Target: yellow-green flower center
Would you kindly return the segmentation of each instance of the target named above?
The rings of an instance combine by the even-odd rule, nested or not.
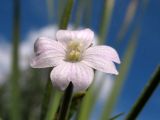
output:
[[[73,40],[69,42],[67,46],[67,50],[66,59],[68,61],[73,61],[74,62],[82,60],[81,59],[82,52],[83,48],[83,46],[80,42]]]

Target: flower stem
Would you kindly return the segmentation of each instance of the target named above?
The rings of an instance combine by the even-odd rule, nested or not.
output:
[[[139,98],[138,98],[136,102],[133,106],[131,110],[125,119],[126,120],[135,120],[136,118],[140,113],[147,102],[153,93],[160,83],[160,68],[159,66],[153,77],[152,78],[145,87],[142,93]]]
[[[69,111],[70,109],[71,101],[72,101],[73,87],[74,87],[72,83],[71,81],[65,91],[63,98],[62,103],[58,111],[58,114],[56,120],[67,120]]]

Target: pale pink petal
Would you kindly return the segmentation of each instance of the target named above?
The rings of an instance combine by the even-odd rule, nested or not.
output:
[[[35,43],[35,56],[31,61],[31,66],[34,68],[42,68],[51,67],[55,66],[59,64],[64,60],[65,56],[65,50],[62,45],[58,42],[57,41],[46,38],[39,38]]]
[[[117,52],[116,51],[116,50],[109,46],[101,45],[102,46],[97,46],[91,47],[87,49],[84,56],[87,58],[98,57],[105,60],[105,61],[109,60],[107,61],[112,61],[118,63],[120,63],[120,60]]]
[[[41,53],[42,52],[43,52],[47,50],[54,50],[58,51],[63,54],[65,53],[65,51],[62,44],[58,42],[55,40],[45,37],[41,37],[37,39],[34,45],[34,51],[36,55]]]
[[[118,71],[117,71],[115,66],[113,62],[108,60],[106,60],[102,57],[93,56],[91,57],[85,57],[81,62],[89,66],[90,67],[94,68],[95,69],[106,73],[115,74],[117,75],[118,73]]]
[[[93,69],[92,69],[84,64],[79,62],[75,63],[64,62],[64,63],[59,65],[53,69],[50,76],[51,76],[51,79],[54,86],[59,89],[63,91],[65,90],[70,82],[72,82],[74,87],[74,91],[77,92],[84,91],[89,87],[92,82],[94,75]]]
[[[94,36],[93,30],[92,32],[90,29],[85,29],[83,30],[72,31],[70,30],[59,30],[56,35],[58,41],[59,41],[65,46],[67,46],[67,43],[72,40],[79,41],[84,45],[84,48],[87,48],[92,44]]]

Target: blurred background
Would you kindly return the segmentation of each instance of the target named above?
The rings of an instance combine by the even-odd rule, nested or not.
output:
[[[80,120],[99,120],[105,118],[105,112],[113,116],[120,113],[125,113],[116,119],[122,120],[138,97],[160,61],[160,12],[160,0],[74,0],[73,7],[69,23],[68,29],[76,29],[89,28],[95,31],[97,44],[106,44],[115,48],[118,52],[120,56],[122,64],[117,66],[119,69],[120,75],[116,77],[107,75],[100,73],[101,78],[100,83],[94,83],[98,85],[93,89],[91,89],[84,99],[82,106],[86,105],[86,108],[81,107],[78,114]],[[59,25],[67,0],[0,0],[0,78],[0,119],[5,120],[9,120],[12,118],[18,118],[16,120],[34,120],[39,119],[40,109],[41,104],[46,83],[46,71],[42,69],[34,69],[30,68],[29,63],[30,59],[33,55],[33,46],[36,39],[41,36],[47,36],[55,39],[55,34],[59,27]],[[137,120],[160,120],[160,86],[155,92],[139,116]],[[50,104],[56,109],[56,105],[61,93],[55,94],[54,89]],[[54,116],[48,113],[48,120]],[[89,101],[94,99],[94,103]],[[107,109],[110,104],[108,112]]]

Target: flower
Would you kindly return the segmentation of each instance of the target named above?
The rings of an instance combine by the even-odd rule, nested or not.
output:
[[[41,37],[36,41],[34,46],[35,56],[32,60],[30,65],[34,68],[39,68],[54,67],[50,75],[51,80],[54,86],[63,91],[65,90],[70,82],[72,82],[74,87],[74,91],[77,92],[84,91],[89,87],[93,80],[94,74],[94,69],[101,71],[106,73],[115,74],[117,75],[118,73],[115,66],[113,62],[120,63],[120,60],[118,55],[116,51],[111,47],[103,45],[99,46],[92,46],[93,39],[94,37],[94,32],[89,29],[86,29],[82,30],[73,31],[69,30],[59,30],[56,34],[56,39],[58,40],[53,40],[45,37]]]

